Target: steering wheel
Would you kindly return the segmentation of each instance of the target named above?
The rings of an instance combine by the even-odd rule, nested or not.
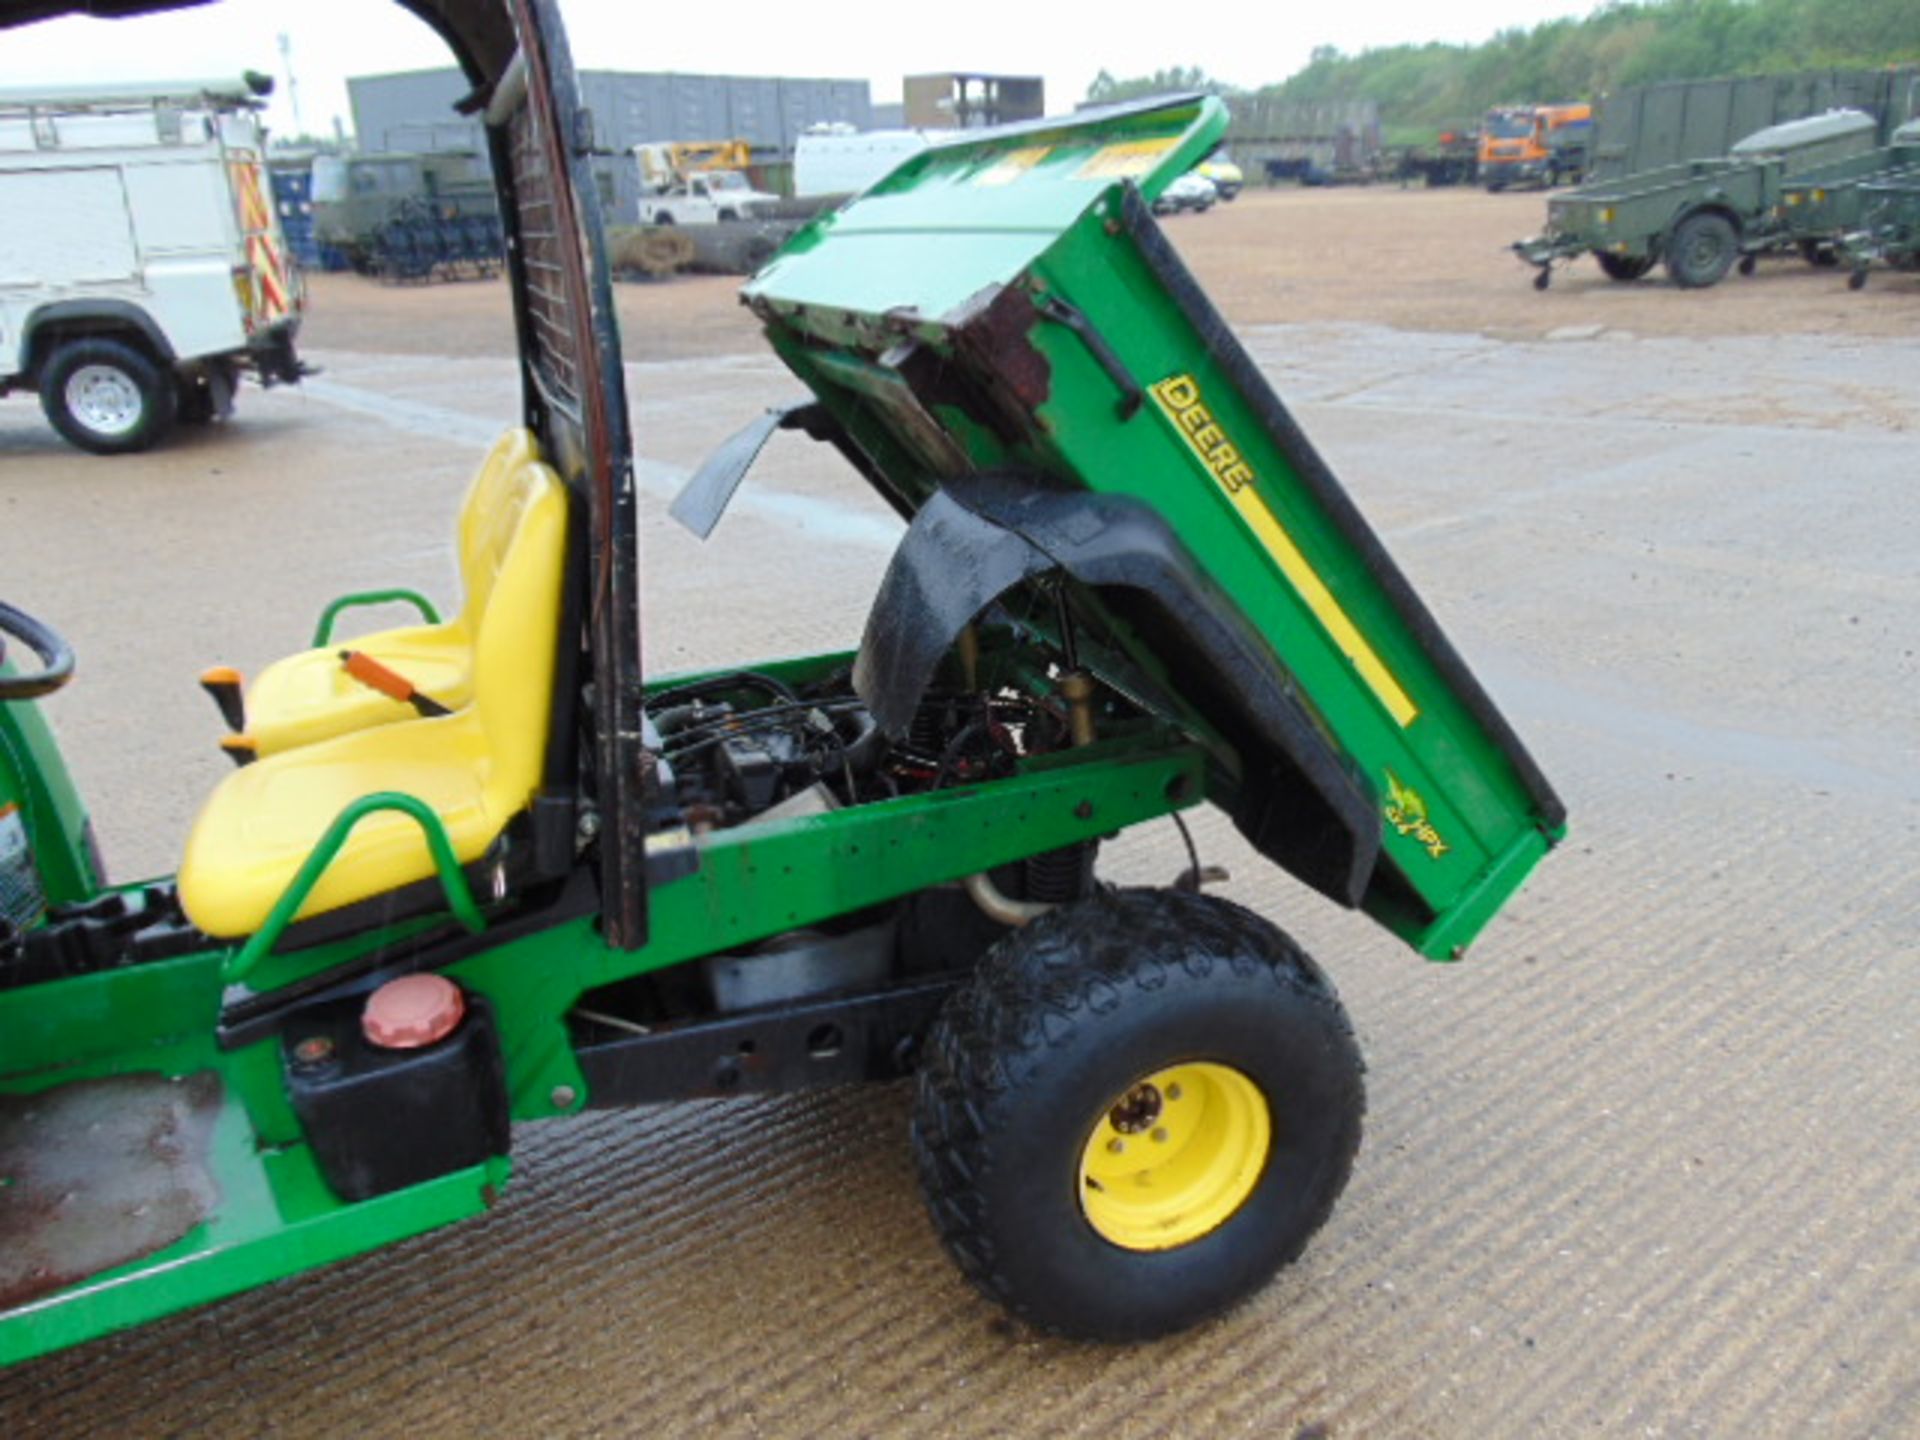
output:
[[[72,677],[75,659],[71,646],[53,630],[16,608],[0,601],[0,659],[4,658],[6,638],[20,641],[40,658],[42,669],[29,675],[0,674],[0,702],[28,700],[50,694],[65,685]]]

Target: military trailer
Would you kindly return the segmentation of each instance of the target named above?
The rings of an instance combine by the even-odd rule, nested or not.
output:
[[[1891,135],[1889,145],[1852,156],[1803,174],[1797,182],[1784,188],[1776,216],[1809,263],[1821,266],[1838,265],[1840,239],[1861,227],[1868,182],[1920,177],[1920,119],[1908,121]]]
[[[421,154],[395,153],[315,157],[310,188],[315,242],[321,249],[338,253],[356,273],[406,280],[470,273],[489,277],[503,264],[504,244],[492,181],[478,155],[461,152]]]
[[[1873,151],[1876,128],[1873,118],[1861,112],[1839,111],[1764,128],[1737,143],[1724,159],[1689,161],[1621,179],[1591,183],[1549,200],[1546,231],[1514,244],[1516,255],[1537,268],[1535,288],[1547,289],[1553,266],[1590,252],[1610,279],[1638,280],[1660,262],[1681,288],[1703,288],[1718,283],[1738,260],[1746,272],[1756,254],[1792,242],[1777,215],[1786,185],[1809,172]]]
[[[1850,267],[1849,288],[1859,290],[1865,285],[1873,262],[1904,270],[1920,269],[1920,171],[1908,170],[1896,176],[1864,183],[1859,187],[1862,216],[1860,228],[1845,235],[1838,246],[1839,258]]]
[[[1776,124],[1844,109],[1863,111],[1878,121],[1877,143],[1887,144],[1890,132],[1908,117],[1920,112],[1920,67],[1906,65],[1849,69],[1814,69],[1792,73],[1662,81],[1619,89],[1601,97],[1595,107],[1591,180],[1617,180],[1694,159],[1711,159],[1726,155],[1737,140]]]

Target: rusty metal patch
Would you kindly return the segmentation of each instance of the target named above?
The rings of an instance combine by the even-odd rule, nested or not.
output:
[[[0,1096],[0,1306],[9,1308],[156,1252],[180,1240],[212,1215],[220,1196],[206,1159],[223,1092],[220,1077],[210,1070],[175,1079],[152,1072],[81,1081],[27,1096]]]

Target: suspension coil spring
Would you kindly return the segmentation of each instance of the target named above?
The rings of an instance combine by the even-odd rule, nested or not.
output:
[[[1037,903],[1064,904],[1083,898],[1091,891],[1094,863],[1099,841],[1087,840],[1029,857],[1023,863],[1024,898]]]

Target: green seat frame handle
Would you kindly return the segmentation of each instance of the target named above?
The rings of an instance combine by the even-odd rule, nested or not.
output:
[[[372,793],[350,803],[335,818],[274,905],[261,929],[223,963],[222,978],[230,983],[246,977],[269,954],[359,823],[372,814],[391,811],[405,813],[420,824],[451,912],[467,931],[478,934],[486,925],[439,815],[417,796],[392,791]]]
[[[314,649],[330,645],[336,620],[346,610],[392,603],[410,604],[417,609],[426,624],[441,624],[441,617],[431,601],[417,591],[406,588],[392,588],[352,593],[338,597],[327,605],[321,614],[312,643]]]

